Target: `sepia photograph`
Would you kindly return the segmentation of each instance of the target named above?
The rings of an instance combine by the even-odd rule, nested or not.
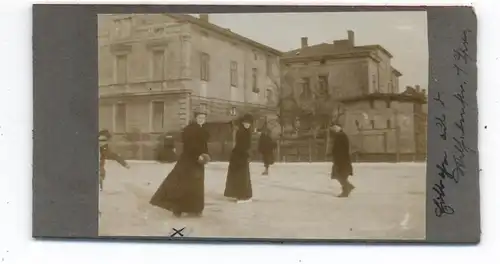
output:
[[[98,14],[99,135],[99,237],[145,237],[330,240],[426,240],[426,188],[429,60],[427,11],[276,13],[215,13],[205,14],[158,13]]]

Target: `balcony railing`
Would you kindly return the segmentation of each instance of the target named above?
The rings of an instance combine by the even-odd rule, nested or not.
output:
[[[149,92],[154,93],[168,91],[173,89],[177,89],[180,87],[169,87],[167,80],[160,80],[156,81],[144,81],[129,83],[119,84],[115,84],[99,85],[99,96],[106,96],[120,94],[140,94]]]

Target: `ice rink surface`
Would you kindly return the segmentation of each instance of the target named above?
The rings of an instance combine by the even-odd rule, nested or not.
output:
[[[425,195],[426,163],[362,163],[354,164],[354,176],[350,178],[353,184],[357,187],[347,199],[334,197],[341,191],[338,183],[329,178],[331,163],[277,163],[271,169],[269,176],[262,176],[263,165],[259,163],[251,163],[251,169],[254,197],[252,203],[238,204],[227,200],[223,195],[228,163],[209,163],[206,168],[205,189],[205,209],[202,218],[175,218],[171,213],[149,205],[149,199],[174,165],[149,162],[130,162],[131,169],[127,170],[111,160],[107,164],[107,176],[104,189],[100,196],[100,209],[102,213],[100,220],[99,232],[101,236],[170,236],[177,229],[184,228],[183,235],[189,237],[240,238],[354,239],[425,239]]]

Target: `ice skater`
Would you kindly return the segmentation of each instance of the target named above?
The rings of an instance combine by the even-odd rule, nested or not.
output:
[[[111,133],[107,130],[101,130],[98,137],[99,143],[99,161],[100,165],[99,170],[99,189],[102,193],[103,190],[103,186],[106,175],[105,165],[107,159],[115,160],[125,168],[129,169],[130,167],[126,161],[122,157],[111,150],[108,143],[111,137]],[[99,209],[99,216],[101,216],[101,212]]]
[[[352,191],[356,187],[348,181],[349,176],[353,175],[353,171],[352,164],[350,156],[350,149],[348,136],[346,134],[343,130],[340,124],[334,123],[330,129],[332,130],[333,142],[332,152],[333,164],[331,174],[331,179],[336,179],[340,184],[342,188],[342,192],[336,197],[348,197]]]
[[[265,126],[261,129],[258,144],[258,150],[259,152],[262,156],[262,158],[264,165],[265,170],[262,173],[262,175],[269,175],[269,167],[274,164],[275,159],[274,154],[274,149],[276,148],[276,144],[273,140],[270,135],[270,130],[266,127]]]
[[[181,217],[184,213],[189,216],[200,217],[204,209],[204,189],[205,165],[210,159],[207,142],[209,137],[208,131],[204,127],[206,116],[205,112],[195,112],[195,120],[184,128],[182,134],[183,150],[178,161],[172,170],[161,184],[150,200],[150,204],[172,212],[177,217]]]
[[[239,120],[236,135],[236,140],[235,145],[231,153],[227,175],[225,191],[224,192],[224,196],[230,198],[235,199],[237,203],[251,202],[253,194],[249,168],[250,156],[249,152],[251,147],[251,140],[252,132],[251,127],[253,122],[253,118],[250,114],[246,114]]]
[[[107,130],[103,130],[99,132],[99,144],[100,148],[99,155],[100,166],[99,173],[99,187],[100,191],[103,191],[103,185],[106,175],[105,164],[106,166],[106,160],[114,160],[129,170],[130,167],[126,161],[122,157],[111,150],[109,146],[109,141],[111,138],[111,133]]]

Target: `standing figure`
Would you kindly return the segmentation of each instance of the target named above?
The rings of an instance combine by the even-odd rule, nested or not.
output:
[[[273,140],[270,135],[270,132],[268,128],[264,127],[261,131],[261,132],[258,143],[258,151],[261,153],[265,169],[262,175],[268,175],[269,173],[269,167],[274,164],[274,149],[276,148],[276,144]]]
[[[331,128],[333,131],[333,145],[332,150],[333,164],[331,174],[331,179],[335,179],[338,180],[342,187],[342,193],[337,197],[348,197],[351,191],[356,187],[350,183],[348,179],[349,176],[353,175],[353,170],[350,155],[350,150],[349,141],[348,137],[339,124],[334,124]]]
[[[198,111],[195,115],[195,121],[185,127],[182,133],[183,151],[178,161],[172,170],[164,180],[150,200],[150,204],[172,212],[176,217],[180,217],[184,213],[193,216],[201,216],[204,209],[204,188],[205,164],[209,161],[208,150],[208,142],[209,134],[203,126],[206,120],[206,113]]]
[[[126,168],[130,168],[128,164],[122,157],[111,150],[108,143],[111,137],[111,133],[107,130],[103,130],[99,132],[99,147],[100,145],[99,156],[100,165],[99,174],[99,188],[101,192],[103,189],[103,184],[106,176],[106,172],[105,167],[107,159],[114,160]]]
[[[158,153],[158,161],[162,163],[171,163],[176,161],[177,157],[175,151],[175,143],[173,139],[173,136],[166,134],[163,138],[161,143],[163,143],[159,146]]]
[[[237,203],[250,202],[253,194],[252,189],[249,166],[250,156],[249,152],[251,147],[251,134],[252,136],[251,126],[253,122],[253,117],[246,113],[239,121],[238,128],[237,128],[235,145],[231,153],[227,175],[226,184],[224,195],[226,197],[236,199]]]

